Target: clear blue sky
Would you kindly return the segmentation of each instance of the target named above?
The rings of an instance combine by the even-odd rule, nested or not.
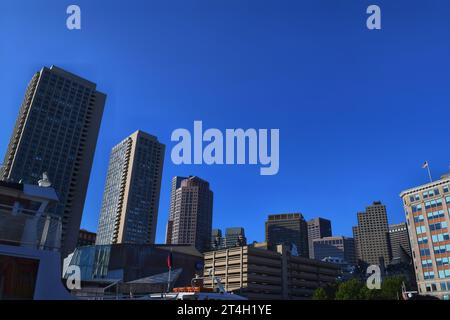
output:
[[[399,191],[428,181],[426,171],[420,167],[428,159],[435,177],[448,171],[450,161],[448,120],[450,116],[450,4],[446,1],[413,1],[261,0],[80,1],[34,1],[2,1],[0,8],[0,106],[0,155],[4,154],[27,83],[36,70],[54,64],[95,82],[108,96],[94,161],[82,224],[87,229],[96,230],[111,147],[138,128],[155,135],[167,145],[158,222],[157,241],[163,242],[168,212],[171,177],[175,175],[197,175],[209,181],[215,194],[213,223],[215,227],[244,226],[250,240],[264,240],[264,221],[268,213],[300,211],[308,218],[320,216],[332,219],[334,234],[351,235],[351,228],[356,222],[356,213],[376,199],[387,205],[390,222],[404,221]],[[193,120],[202,120],[206,128],[280,128],[280,173],[275,176],[260,176],[257,166],[175,166],[170,161],[171,133],[176,128],[192,128]],[[65,28],[66,6],[74,3],[80,5],[82,12],[82,31],[70,31]],[[365,25],[367,5],[379,4],[382,10],[382,31],[368,31]]]

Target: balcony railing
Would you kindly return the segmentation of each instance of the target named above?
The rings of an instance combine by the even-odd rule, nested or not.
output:
[[[61,217],[31,210],[19,209],[5,205],[0,205],[0,244],[6,245],[27,247],[35,249],[44,250],[59,251],[61,243]]]

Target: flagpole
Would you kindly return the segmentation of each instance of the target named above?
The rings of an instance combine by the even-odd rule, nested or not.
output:
[[[424,161],[426,162],[423,164],[422,168],[426,168],[427,170],[430,181],[431,182],[433,182],[431,174],[430,167],[428,161]]]
[[[429,165],[428,164],[427,169],[430,181],[431,183],[433,181],[432,178]]]
[[[170,291],[171,272],[172,266],[172,249],[171,247],[169,254],[167,262],[169,269],[168,279],[167,288],[167,293],[171,292]]]
[[[168,279],[167,290],[168,294],[170,291],[170,287],[171,275],[171,271],[172,267],[169,267],[169,272]]]

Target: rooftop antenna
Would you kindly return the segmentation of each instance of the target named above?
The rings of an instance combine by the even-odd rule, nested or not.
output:
[[[48,177],[48,173],[46,172],[45,171],[42,175],[42,179],[38,180],[38,185],[41,187],[51,187],[52,184],[51,183]]]

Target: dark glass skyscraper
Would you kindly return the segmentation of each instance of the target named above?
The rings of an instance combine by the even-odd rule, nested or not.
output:
[[[245,232],[244,228],[240,227],[232,227],[230,228],[226,228],[225,235],[226,236],[222,236],[222,231],[219,229],[213,229],[211,237],[211,250],[217,250],[221,249],[247,245],[247,240],[245,236]]]
[[[318,217],[307,221],[308,229],[309,256],[311,258],[315,258],[313,240],[325,237],[331,237],[332,233],[331,222],[330,220]]]
[[[167,244],[190,244],[195,246],[200,252],[204,252],[210,249],[211,245],[212,225],[213,192],[210,190],[208,182],[195,176],[186,178],[180,177],[174,177],[172,181],[171,200],[169,219],[167,229],[166,240]]]
[[[230,228],[226,228],[224,246],[228,248],[238,246],[244,246],[248,243],[245,236],[245,232],[244,228],[240,227],[234,227]]]
[[[0,179],[35,184],[46,171],[57,193],[60,201],[52,213],[62,216],[62,254],[65,255],[73,251],[76,246],[89,178],[106,96],[96,90],[96,84],[56,67],[43,68],[33,76],[27,88],[4,160],[4,164],[0,173]]]
[[[164,156],[165,145],[158,142],[156,137],[141,131],[137,131],[112,148],[111,152],[99,223],[98,227],[96,244],[134,243],[139,244],[153,244],[155,239]]]
[[[307,224],[302,214],[298,213],[289,213],[285,214],[279,214],[269,215],[268,219],[265,224],[265,231],[267,246],[272,250],[276,250],[276,246],[280,244],[290,245],[294,244],[295,245],[299,256],[309,257],[308,235]]]

